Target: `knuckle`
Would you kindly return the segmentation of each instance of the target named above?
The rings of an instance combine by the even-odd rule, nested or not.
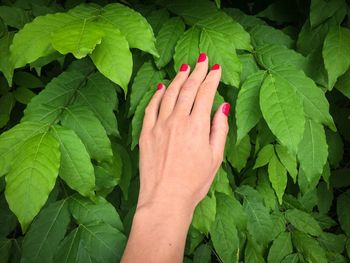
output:
[[[176,93],[177,94],[175,89],[169,87],[166,91],[164,95],[165,98],[170,98],[175,97]]]
[[[195,87],[199,85],[199,83],[196,79],[190,78],[186,80],[182,87],[182,89],[186,89],[185,90],[189,89],[193,89],[193,87]]]

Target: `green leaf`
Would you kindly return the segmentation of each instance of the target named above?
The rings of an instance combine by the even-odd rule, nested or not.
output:
[[[302,100],[303,102],[305,115],[310,118],[317,122],[323,123],[336,132],[336,129],[332,117],[329,112],[329,104],[327,99],[323,91],[315,85],[311,78],[306,77],[304,73],[300,70],[295,70],[288,67],[278,67],[273,70],[274,74],[277,75],[291,86]]]
[[[283,78],[276,74],[270,73],[265,79],[260,91],[260,106],[263,116],[271,130],[281,142],[284,145],[288,148],[290,152],[295,153],[303,135],[304,130],[305,120],[303,109],[302,100],[298,97],[290,83],[286,82]]]
[[[231,17],[224,12],[213,12],[209,15],[197,22],[196,25],[202,27],[204,31],[208,31],[206,30],[217,32],[223,34],[233,45],[237,49],[241,49],[251,51],[252,47],[250,43],[250,36],[239,23],[238,23]]]
[[[14,106],[16,102],[13,93],[9,92],[6,93],[0,97],[0,126],[1,128],[5,126],[9,121],[10,119],[10,115]]]
[[[153,66],[152,62],[146,61],[140,68],[137,73],[135,77],[131,88],[130,101],[130,106],[128,116],[129,117],[135,112],[136,108],[140,103],[141,100],[148,90],[156,91],[156,85],[163,80],[165,76],[165,72],[162,70],[158,70]]]
[[[233,134],[232,132],[229,136],[228,144],[230,147],[228,148],[226,156],[231,165],[239,171],[240,171],[245,167],[251,151],[251,146],[250,139],[249,135],[247,135],[241,140],[239,144],[234,144],[233,139]]]
[[[291,239],[291,234],[288,232],[283,232],[274,240],[268,254],[268,262],[271,263],[278,263],[282,261],[285,257],[293,252],[293,247]]]
[[[211,196],[207,196],[199,203],[195,209],[193,216],[192,223],[193,226],[202,233],[207,234],[208,234],[212,224],[213,224],[215,220],[216,210],[216,200],[215,195]]]
[[[307,119],[305,125],[305,129],[303,138],[299,145],[298,152],[298,159],[300,163],[300,166],[303,170],[309,182],[315,180],[321,176],[323,168],[327,161],[328,153],[328,146],[326,140],[326,136],[322,125],[311,120]]]
[[[121,86],[124,91],[124,99],[128,91],[128,84],[131,76],[132,70],[132,55],[129,49],[129,45],[126,39],[118,29],[107,23],[99,23],[98,27],[102,28],[104,32],[104,36],[101,43],[94,50],[90,56],[92,60],[97,68],[103,75],[111,80],[115,83]]]
[[[144,51],[157,56],[158,53],[155,47],[155,38],[153,34],[153,30],[146,20],[141,14],[130,8],[124,5],[117,3],[113,3],[105,6],[103,9],[101,16],[101,20],[104,22],[109,23],[120,30],[127,40],[131,48],[137,48]]]
[[[246,29],[247,30],[249,31],[252,28],[257,25],[266,25],[266,22],[263,20],[257,17],[252,15],[248,15],[239,9],[235,8],[224,8],[223,10]]]
[[[332,218],[325,214],[318,213],[314,213],[313,216],[316,219],[320,226],[323,230],[328,229],[338,224]]]
[[[176,14],[182,17],[186,23],[186,24],[193,25],[204,18],[209,16],[214,13],[218,12],[218,10],[214,3],[212,1],[204,0],[195,0],[191,1],[183,0],[179,0],[175,1],[165,1],[165,5],[167,9]]]
[[[176,44],[182,34],[185,30],[185,25],[182,20],[178,17],[174,17],[169,19],[164,23],[159,32],[156,39],[156,46],[159,53],[160,57],[155,59],[155,63],[158,68],[162,68],[168,64],[171,60],[173,56],[175,49]]]
[[[349,190],[340,195],[337,200],[337,212],[338,218],[340,225],[343,230],[347,235],[348,236],[350,236],[350,192]]]
[[[129,149],[127,149],[123,146],[121,144],[113,143],[112,146],[113,151],[114,155],[119,154],[121,158],[122,162],[122,175],[120,179],[119,185],[123,193],[124,199],[127,200],[128,198],[130,182],[133,175],[133,162],[131,154]]]
[[[341,253],[343,252],[345,247],[345,243],[347,238],[344,234],[336,234],[324,232],[317,238],[321,245],[329,251],[331,251],[335,253]]]
[[[58,119],[62,113],[63,109],[69,105],[72,99],[77,91],[81,86],[84,82],[85,76],[77,71],[74,70],[70,71],[66,71],[61,74],[57,77],[52,80],[37,96],[35,96],[27,106],[24,112],[24,115],[20,122],[27,121],[35,121],[42,122],[51,123]]]
[[[62,120],[62,126],[70,129],[76,132],[84,144],[91,157],[99,161],[110,160],[112,156],[112,152],[111,145],[110,141],[101,123],[90,110],[90,109],[85,106],[72,106],[67,108],[64,116]]]
[[[59,261],[63,263],[74,262],[87,262],[86,260],[93,262],[99,261],[109,263],[116,262],[121,258],[126,242],[126,237],[118,230],[103,222],[87,225],[81,224],[70,233],[61,243],[55,257],[55,262]]]
[[[241,84],[244,83],[249,76],[259,71],[259,68],[253,55],[248,53],[244,53],[246,54],[238,54],[239,60],[241,61],[242,65],[241,80]]]
[[[186,63],[193,69],[194,68],[200,52],[199,45],[201,31],[198,27],[194,26],[189,29],[183,34],[180,37],[175,47],[175,52],[173,57],[174,59],[174,71],[178,71],[181,65],[181,64]]]
[[[28,104],[31,100],[32,98],[36,96],[36,94],[30,90],[24,87],[18,87],[13,93],[17,101],[18,101],[23,104]]]
[[[13,37],[14,33],[6,33],[6,35],[0,38],[0,70],[4,75],[9,85],[11,85],[12,81],[13,68],[13,64],[10,58],[10,55],[9,48],[12,42]]]
[[[277,200],[275,192],[272,187],[269,179],[268,176],[266,169],[259,169],[258,172],[258,179],[257,183],[256,188],[261,195],[264,201],[265,206],[269,208],[271,210],[275,210],[277,205]]]
[[[69,208],[73,216],[79,224],[83,224],[85,225],[97,223],[101,221],[112,226],[120,231],[123,231],[123,225],[117,212],[113,205],[101,197],[98,197],[93,203],[91,200],[82,197],[78,195],[72,195],[69,201]]]
[[[317,196],[318,200],[317,204],[319,212],[322,213],[327,214],[329,211],[332,204],[333,198],[333,188],[329,188],[325,182],[320,182],[317,188]]]
[[[265,261],[262,254],[262,250],[260,246],[252,239],[248,239],[244,254],[244,262],[249,263],[265,263]]]
[[[290,49],[283,45],[272,44],[268,44],[260,47],[256,50],[256,56],[259,64],[264,66],[264,67],[269,69],[273,68],[277,66],[284,66],[288,65],[290,69],[291,68],[300,69],[304,69],[307,61],[305,57],[292,49]]]
[[[270,161],[272,157],[274,154],[274,146],[271,144],[267,144],[259,151],[258,156],[256,160],[255,164],[253,168],[254,169],[267,165]]]
[[[0,176],[2,176],[7,173],[8,173],[11,168],[12,164],[16,159],[18,154],[18,150],[24,142],[38,134],[44,132],[48,128],[46,124],[30,122],[25,122],[18,124],[11,129],[1,134],[0,139]]]
[[[281,145],[277,144],[275,147],[276,152],[280,161],[284,166],[287,170],[290,175],[293,179],[294,182],[296,182],[297,174],[298,174],[297,167],[297,163],[296,156],[289,153],[287,148]]]
[[[332,166],[333,167],[337,168],[340,164],[343,158],[344,152],[344,145],[340,134],[329,130],[326,130],[326,135],[328,147],[328,158],[329,162]]]
[[[23,241],[22,250],[22,260],[24,263],[37,262],[52,262],[54,253],[55,252],[60,241],[63,239],[70,221],[67,198],[49,205],[49,206],[42,210],[31,226]]]
[[[47,200],[48,196],[55,184],[59,169],[60,159],[59,143],[49,132],[37,134],[37,135],[29,139],[20,147],[12,168],[6,176],[6,186],[5,195],[10,208],[17,217],[21,226],[24,233],[33,219],[38,213]]]
[[[4,21],[6,25],[19,29],[23,27],[24,25],[30,21],[30,17],[28,13],[23,9],[15,6],[0,6],[0,18]]]
[[[24,71],[18,71],[14,73],[13,80],[16,85],[27,88],[28,89],[32,89],[37,88],[45,86],[44,85],[41,79],[34,75]]]
[[[234,262],[236,252],[239,248],[239,241],[236,226],[232,220],[235,216],[236,211],[234,209],[234,205],[232,201],[235,198],[218,193],[217,196],[217,211],[214,223],[210,229],[210,235],[215,249],[220,258],[224,263],[229,262]]]
[[[328,88],[332,89],[338,77],[342,75],[346,72],[350,65],[350,51],[348,48],[350,44],[350,30],[344,27],[339,26],[332,26],[329,30],[324,42],[322,53],[324,59],[325,67],[328,73]]]
[[[0,258],[1,262],[9,262],[10,257],[11,253],[11,250],[12,244],[10,239],[1,238],[0,241]]]
[[[153,30],[154,34],[157,34],[164,23],[165,21],[169,19],[169,12],[164,8],[160,8],[162,9],[158,9],[152,10],[152,12],[150,14],[146,15],[146,18],[148,22],[151,26]]]
[[[258,123],[262,116],[260,109],[257,105],[259,104],[259,97],[260,89],[266,72],[258,71],[247,78],[240,89],[238,94],[235,115],[236,113],[237,127],[237,142],[238,144],[257,123]]]
[[[51,44],[51,40],[49,36],[55,31],[59,29],[65,25],[70,24],[74,22],[78,19],[66,13],[57,13],[55,14],[51,14],[44,16],[40,16],[36,18],[30,23],[26,24],[14,37],[12,44],[10,48],[11,56],[15,68],[24,67],[27,63],[31,63],[41,57],[49,55],[55,52],[55,51]]]
[[[292,235],[293,244],[300,253],[302,253],[307,262],[327,263],[326,255],[325,252],[316,240],[306,234],[303,233],[298,231],[294,231]]]
[[[240,82],[240,75],[242,70],[242,66],[235,52],[233,44],[222,34],[220,32],[204,29],[201,34],[199,47],[202,52],[205,52],[210,59],[209,64],[211,66],[216,63],[220,64],[222,68],[222,82],[228,85],[238,87]]]
[[[343,0],[326,1],[324,0],[313,0],[311,1],[310,12],[310,21],[311,27],[315,27],[322,23],[329,18],[335,15],[336,12],[340,9],[346,9],[346,2]]]
[[[272,3],[265,9],[257,14],[258,17],[261,17],[266,18],[272,21],[283,23],[284,22],[294,22],[297,20],[298,16],[298,6],[295,2],[291,1],[285,1],[281,0],[283,1],[277,1]]]
[[[269,178],[273,188],[274,188],[280,204],[282,204],[283,196],[285,190],[287,185],[287,172],[285,168],[280,162],[275,154],[273,154],[269,162],[268,169]]]
[[[216,174],[213,182],[211,186],[211,189],[214,191],[222,193],[229,195],[232,194],[232,190],[227,176],[228,176],[227,172],[220,166],[220,167]]]
[[[281,262],[282,263],[296,263],[300,262],[300,258],[303,257],[298,253],[295,253],[291,254],[284,258]]]
[[[295,228],[304,233],[311,234],[309,235],[319,236],[322,232],[322,230],[319,225],[317,221],[309,214],[300,210],[296,209],[290,209],[285,212],[286,219],[295,227]]]
[[[93,21],[88,21],[86,18],[82,21],[68,24],[57,30],[51,35],[51,43],[54,48],[62,54],[72,53],[76,58],[80,59],[92,53],[96,46],[99,45],[104,34],[103,30],[96,25]]]
[[[272,234],[274,240],[275,238],[276,240],[277,236],[286,231],[286,227],[287,223],[285,218],[283,214],[281,212],[277,211],[271,214],[271,219],[273,223],[274,227],[272,230]]]
[[[316,50],[322,49],[323,43],[331,25],[336,24],[336,23],[333,19],[329,19],[323,23],[316,27],[312,28],[310,24],[310,20],[308,19],[307,18],[299,33],[297,41],[297,50],[301,53],[306,56],[310,53],[314,52]]]
[[[193,263],[207,263],[211,262],[211,248],[210,246],[206,244],[202,244],[195,250],[193,259]]]
[[[2,223],[0,227],[0,235],[1,237],[5,237],[15,230],[18,224],[17,218],[16,217],[11,211],[8,206],[7,202],[4,195],[2,195],[0,199],[0,209],[1,219]],[[5,180],[1,179],[2,184],[1,191],[3,191],[5,187]]]
[[[277,44],[287,46],[285,47],[290,48],[293,46],[293,42],[294,42],[289,36],[282,31],[266,25],[256,25],[250,30],[250,34],[252,39],[252,43],[255,48],[268,44]]]
[[[187,235],[186,242],[185,253],[192,254],[198,245],[203,241],[204,237],[204,235],[202,234],[191,225],[190,226]]]
[[[346,73],[339,77],[335,85],[336,89],[340,91],[343,95],[350,99],[350,71],[349,69]]]
[[[243,206],[247,216],[247,229],[254,239],[260,244],[267,244],[272,238],[271,234],[271,230],[273,227],[272,221],[269,213],[269,209],[264,206],[262,198],[259,193],[255,190],[247,186],[244,186],[242,195],[244,196]],[[242,193],[242,187],[240,191]]]
[[[131,127],[132,125],[132,139],[131,150],[135,149],[134,148],[138,143],[138,142],[141,132],[143,121],[145,108],[146,108],[153,95],[156,91],[156,89],[149,89],[142,98],[139,103],[136,109],[132,122]]]
[[[59,176],[66,182],[68,186],[75,190],[84,196],[94,196],[95,179],[93,167],[91,162],[90,157],[83,143],[74,131],[66,129],[58,125],[54,127],[54,134],[60,144],[61,158],[61,163],[60,167]]]
[[[88,106],[90,109],[100,121],[106,130],[108,135],[118,135],[119,133],[117,124],[117,120],[114,113],[114,109],[117,102],[117,97],[115,84],[114,84],[101,74],[99,73],[95,73],[92,75],[87,77],[88,80],[86,85],[81,88],[77,90],[78,95],[75,104]]]

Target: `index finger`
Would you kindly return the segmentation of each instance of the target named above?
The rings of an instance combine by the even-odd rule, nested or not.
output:
[[[211,68],[205,79],[202,83],[197,93],[191,114],[192,117],[202,119],[202,121],[209,121],[207,125],[210,125],[210,116],[216,91],[220,81],[221,77],[221,66],[218,64],[214,64]]]

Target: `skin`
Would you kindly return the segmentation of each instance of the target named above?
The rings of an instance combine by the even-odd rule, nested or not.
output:
[[[145,111],[142,130],[139,141],[140,155],[140,192],[129,238],[121,262],[125,263],[144,262],[182,262],[187,233],[191,222],[196,205],[205,197],[222,162],[227,134],[229,129],[227,117],[222,110],[225,103],[221,104],[211,122],[210,115],[214,98],[221,76],[221,68],[208,71],[208,57],[205,55],[205,60],[197,63],[191,74],[189,66],[186,71],[179,71],[167,89],[163,87],[156,91]]]

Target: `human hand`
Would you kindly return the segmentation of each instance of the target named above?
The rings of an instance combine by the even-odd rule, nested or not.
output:
[[[138,208],[146,206],[158,206],[164,208],[171,209],[175,206],[188,208],[189,212],[193,211],[196,205],[206,196],[214,177],[222,162],[226,139],[229,128],[227,118],[230,107],[229,103],[223,103],[216,112],[211,123],[210,115],[215,95],[221,76],[221,65],[215,64],[208,73],[208,58],[203,52],[199,57],[195,68],[191,74],[188,64],[183,64],[174,79],[167,88],[162,84],[158,84],[158,89],[153,96],[145,111],[142,130],[139,141],[140,155],[140,190],[138,202]]]

